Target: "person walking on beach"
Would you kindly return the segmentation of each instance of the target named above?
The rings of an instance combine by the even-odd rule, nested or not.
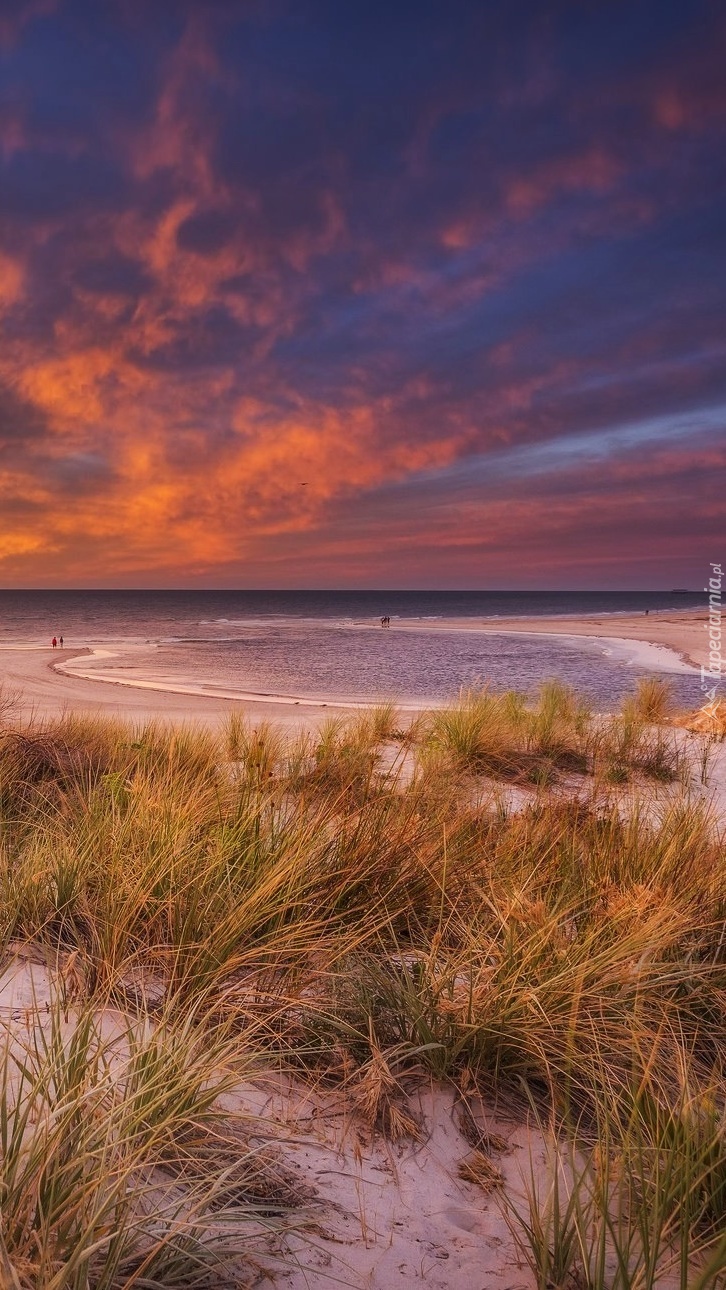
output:
[[[57,638],[53,635],[52,642],[52,647],[54,650],[57,646]]]
[[[64,639],[62,635],[59,638],[59,646],[62,650],[64,647]]]

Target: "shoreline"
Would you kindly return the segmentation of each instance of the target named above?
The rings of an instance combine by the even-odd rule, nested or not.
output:
[[[89,665],[91,659],[118,658],[136,654],[148,658],[154,651],[139,644],[106,642],[50,652],[46,645],[21,642],[0,644],[0,682],[7,691],[19,693],[21,706],[39,717],[57,716],[67,712],[104,713],[142,720],[163,719],[221,725],[234,707],[241,708],[254,720],[273,721],[289,726],[317,727],[329,717],[366,709],[381,701],[352,695],[301,695],[238,689],[176,677],[146,675],[124,676],[110,669],[106,672]],[[619,651],[624,666],[634,663],[658,673],[699,675],[701,664],[707,657],[702,618],[691,610],[639,614],[616,614],[567,618],[561,616],[482,619],[393,620],[390,631],[426,634],[440,632],[471,634],[559,638],[581,643],[586,639],[608,652]],[[400,712],[412,715],[440,705],[441,700],[395,702]],[[382,630],[373,622],[360,622],[355,627]]]
[[[110,655],[111,651],[97,651],[89,650],[63,663],[48,663],[51,669],[74,679],[163,693],[182,695],[199,698],[222,699],[231,702],[276,704],[287,706],[364,710],[376,705],[376,700],[355,698],[346,696],[320,696],[290,695],[269,691],[251,691],[227,688],[212,682],[206,683],[154,677],[123,677],[116,674],[90,670],[82,671],[73,666],[77,658],[90,654],[97,657],[102,654]],[[395,702],[399,710],[417,713],[422,710],[423,703]],[[426,706],[437,707],[437,701],[431,700]]]
[[[631,646],[639,644],[648,647],[662,648],[676,656],[685,667],[676,669],[700,673],[701,666],[708,664],[707,640],[704,635],[707,614],[688,609],[653,611],[649,614],[616,612],[604,614],[570,616],[566,615],[520,616],[507,618],[443,619],[428,622],[424,628],[408,619],[395,621],[395,630],[454,631],[475,633],[558,637],[575,640],[586,638]]]
[[[141,724],[158,720],[178,725],[208,726],[216,730],[223,726],[233,711],[242,709],[254,722],[269,722],[296,730],[302,727],[314,730],[332,716],[344,715],[345,708],[325,701],[307,708],[294,703],[284,706],[263,697],[242,702],[212,694],[197,694],[157,688],[150,689],[122,679],[103,680],[97,676],[91,679],[60,669],[59,664],[89,657],[93,651],[87,647],[63,650],[63,660],[48,659],[48,648],[44,646],[11,649],[5,646],[0,653],[0,696],[3,691],[9,707],[32,721],[54,719],[68,715],[115,718]]]

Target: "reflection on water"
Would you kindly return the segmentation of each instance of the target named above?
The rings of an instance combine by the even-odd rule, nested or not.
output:
[[[637,654],[637,647],[607,650],[596,640],[582,638],[577,642],[544,636],[486,635],[462,632],[390,631],[312,624],[279,624],[242,628],[238,637],[185,640],[162,644],[146,656],[133,655],[111,661],[103,659],[103,670],[122,668],[127,679],[134,673],[211,686],[272,694],[339,699],[420,701],[450,699],[462,688],[490,685],[495,689],[513,688],[532,695],[544,679],[556,678],[577,688],[598,704],[612,706],[633,689],[637,678],[653,672],[628,660]],[[697,703],[698,676],[678,674],[669,677],[678,698],[685,703]]]

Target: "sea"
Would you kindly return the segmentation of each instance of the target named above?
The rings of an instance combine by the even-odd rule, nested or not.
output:
[[[667,674],[678,702],[700,705],[700,677],[667,650],[567,636],[568,619],[594,614],[603,618],[603,636],[607,636],[607,617],[614,614],[704,607],[703,592],[573,591],[452,591],[368,590],[360,591],[0,590],[0,645],[47,644],[53,635],[63,635],[66,650],[91,649],[94,655],[83,660],[84,675],[205,694],[263,695],[284,700],[396,701],[412,704],[447,701],[468,688],[514,689],[533,697],[543,681],[554,678],[577,688],[599,707],[614,706],[646,675]],[[485,635],[459,630],[473,619],[534,618],[545,615],[559,617],[563,636]],[[391,630],[381,629],[381,617],[390,616]],[[452,629],[430,630],[444,619]]]

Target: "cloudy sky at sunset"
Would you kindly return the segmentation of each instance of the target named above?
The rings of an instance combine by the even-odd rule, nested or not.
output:
[[[700,587],[726,530],[726,8],[718,3],[411,0],[0,0],[0,586],[419,587]]]

